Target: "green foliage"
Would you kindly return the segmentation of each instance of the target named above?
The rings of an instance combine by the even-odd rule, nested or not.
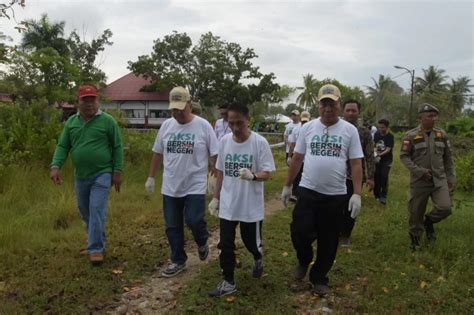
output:
[[[451,134],[470,137],[474,138],[474,118],[468,117],[464,118],[449,122],[447,125],[446,131],[450,134]]]
[[[474,192],[474,149],[470,148],[472,149],[465,155],[459,156],[456,159],[456,167],[457,181],[458,188],[470,192]]]
[[[209,32],[202,35],[198,43],[194,47],[191,39],[187,34],[175,32],[155,41],[152,54],[139,56],[137,61],[128,61],[129,69],[136,74],[140,74],[152,80],[152,84],[143,89],[165,91],[179,85],[188,87],[193,99],[200,102],[205,107],[217,106],[230,101],[237,101],[249,105],[272,97],[272,93],[280,87],[272,81],[276,78],[272,73],[264,75],[252,63],[257,57],[252,48],[243,49],[239,44],[225,41]],[[258,83],[244,84],[248,79]]]
[[[47,98],[48,104],[52,105],[57,102],[74,102],[76,96],[75,92],[78,85],[89,83],[99,86],[105,86],[105,73],[94,65],[98,54],[105,49],[106,45],[113,44],[109,40],[112,35],[111,31],[107,29],[99,38],[93,39],[90,43],[80,39],[75,30],[66,38],[64,32],[65,22],[52,23],[44,14],[39,21],[34,20],[26,21],[27,28],[24,32],[20,47],[10,47],[3,59],[7,65],[7,71],[0,76],[0,87],[3,92],[8,92],[16,98],[29,102],[35,99]]]
[[[32,102],[29,106],[24,107],[17,103],[0,104],[0,165],[6,166],[12,164],[21,165],[27,163],[41,162],[44,165],[48,165],[55,148],[57,138],[62,127],[59,118],[59,111],[55,109],[49,108],[46,100]]]

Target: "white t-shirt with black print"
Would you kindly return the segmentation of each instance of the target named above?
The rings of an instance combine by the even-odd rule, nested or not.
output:
[[[320,117],[307,123],[302,126],[296,143],[295,152],[305,155],[304,160],[304,166],[300,186],[328,195],[342,195],[346,194],[346,163],[348,159],[364,158],[358,132],[355,126],[341,119],[336,123],[328,127],[321,123]]]
[[[159,131],[152,149],[155,153],[163,154],[163,163],[164,167],[161,193],[173,197],[181,197],[192,194],[205,194],[207,189],[208,159],[218,153],[218,142],[212,127],[208,121],[198,116],[194,116],[191,122],[184,124],[180,124],[173,118],[167,119],[162,125]]]
[[[262,171],[271,172],[275,171],[275,165],[270,147],[267,140],[256,133],[252,132],[249,138],[244,143],[238,143],[233,139],[233,135],[229,134],[223,137],[219,144],[219,152],[216,165],[217,169],[223,172],[223,181],[220,194],[219,213],[219,217],[226,220],[249,222],[255,222],[263,220],[264,216],[264,182],[260,181],[250,181],[240,179],[239,169],[244,168],[249,168],[254,174]]]

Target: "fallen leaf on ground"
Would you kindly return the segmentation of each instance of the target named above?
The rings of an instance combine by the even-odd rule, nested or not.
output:
[[[389,293],[389,289],[385,287],[382,288],[382,289],[384,293],[387,293],[385,294]]]
[[[428,283],[424,281],[421,281],[420,286],[421,289],[425,289],[424,288],[428,287]]]
[[[236,297],[234,296],[229,296],[231,297],[227,297],[226,300],[228,303],[234,303],[236,301]]]
[[[282,256],[287,257],[288,256],[288,252],[284,252],[283,251]]]
[[[425,266],[422,264],[420,264],[419,267],[421,269],[425,269]]]
[[[128,287],[123,287],[123,289],[125,292],[129,292],[130,290],[130,288]]]
[[[347,253],[352,253],[352,251],[349,247],[347,250]]]
[[[437,278],[437,282],[442,282],[446,281],[444,277],[442,276],[441,276]]]
[[[352,289],[352,285],[349,283],[350,284],[346,284],[345,287],[346,290],[351,290]]]
[[[406,276],[407,274],[403,272],[401,272],[400,275],[402,276]]]
[[[123,269],[121,268],[115,268],[117,269],[113,269],[112,272],[113,274],[118,275],[123,274]]]

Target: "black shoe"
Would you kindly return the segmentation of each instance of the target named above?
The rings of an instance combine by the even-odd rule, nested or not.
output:
[[[318,295],[319,297],[323,297],[327,295],[329,292],[330,291],[328,285],[324,284],[314,284],[312,291],[313,295]]]
[[[294,278],[297,280],[301,280],[305,277],[307,272],[308,266],[303,266],[298,263],[298,264],[295,269],[294,274]]]
[[[420,246],[420,238],[417,236],[411,235],[410,233],[411,242],[411,246],[410,246],[412,250],[412,251],[416,251]]]
[[[379,199],[379,201],[382,205],[386,205],[387,199],[386,201],[386,197],[381,196]]]
[[[431,241],[435,241],[437,237],[436,238],[436,233],[435,231],[433,222],[427,217],[425,217],[424,224],[426,235],[428,240]]]
[[[209,247],[207,243],[204,245],[199,247],[198,250],[198,255],[200,260],[203,261],[208,257],[209,251]]]
[[[263,274],[263,259],[261,258],[257,260],[254,260],[254,263],[252,273],[252,277],[257,278],[261,278],[262,274]]]

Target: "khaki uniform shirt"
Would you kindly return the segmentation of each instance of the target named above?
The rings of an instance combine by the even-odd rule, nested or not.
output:
[[[434,184],[435,187],[445,186],[447,182],[455,183],[456,179],[454,166],[450,144],[445,131],[439,128],[433,128],[429,135],[421,130],[421,126],[407,132],[404,137],[402,143],[400,158],[404,165],[409,169],[411,176],[410,186],[430,186]],[[432,181],[423,180],[423,175],[428,170],[432,170]]]

